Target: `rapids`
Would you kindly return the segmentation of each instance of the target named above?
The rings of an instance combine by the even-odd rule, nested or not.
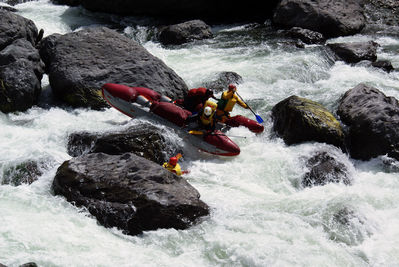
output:
[[[46,102],[51,96],[48,79],[44,77],[41,103],[25,112],[6,115],[0,112],[0,249],[0,262],[10,267],[33,261],[40,266],[397,266],[399,262],[399,181],[398,168],[385,165],[385,156],[366,161],[356,161],[332,146],[318,143],[308,143],[289,147],[272,133],[271,110],[275,104],[291,95],[297,95],[319,102],[334,113],[341,94],[361,82],[377,87],[387,95],[399,98],[399,71],[388,73],[362,65],[351,66],[340,61],[335,61],[322,46],[310,45],[300,50],[271,31],[268,21],[258,29],[247,25],[212,25],[215,39],[166,48],[153,40],[153,26],[143,26],[147,18],[129,18],[89,12],[79,7],[56,6],[45,0],[17,4],[18,14],[33,20],[39,29],[43,27],[45,36],[55,33],[63,34],[85,27],[103,25],[116,29],[139,42],[151,53],[161,59],[187,82],[190,88],[198,87],[221,71],[235,71],[245,80],[237,87],[240,94],[264,120],[265,133],[256,135],[243,128],[232,129],[227,133],[241,147],[241,155],[233,158],[220,158],[196,152],[173,131],[166,132],[168,140],[180,146],[184,155],[182,167],[191,171],[185,178],[200,192],[202,200],[211,207],[211,215],[195,226],[187,230],[162,229],[145,233],[139,237],[126,236],[116,229],[107,229],[97,224],[87,211],[77,208],[61,197],[52,195],[51,184],[57,169],[64,161],[70,159],[66,147],[68,134],[77,131],[105,132],[129,127],[138,123],[112,108],[102,111],[79,109],[72,110],[49,106]],[[346,165],[350,172],[353,185],[333,184],[302,189],[300,185],[301,176],[306,172],[305,160],[319,150],[328,151]],[[327,42],[342,42],[374,40],[379,43],[378,58],[390,60],[395,68],[399,68],[399,37],[373,33],[331,39]],[[42,174],[32,185],[13,186],[2,183],[16,165],[30,160],[39,160]],[[342,223],[337,216],[344,208],[353,212],[349,221]],[[254,118],[252,113],[237,106],[232,113]]]

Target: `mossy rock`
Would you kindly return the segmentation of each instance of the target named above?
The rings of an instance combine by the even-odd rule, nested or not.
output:
[[[340,148],[343,148],[344,140],[344,134],[340,122],[335,118],[333,114],[320,104],[310,100],[296,96],[290,96],[273,107],[272,111],[273,125],[273,129],[279,136],[283,138],[286,144],[291,145],[310,141],[321,142],[334,145]]]

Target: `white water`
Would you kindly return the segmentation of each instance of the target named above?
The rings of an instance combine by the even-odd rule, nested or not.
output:
[[[241,148],[241,155],[232,159],[222,159],[188,151],[191,146],[182,144],[185,156],[182,166],[191,171],[185,178],[200,192],[202,200],[211,207],[211,215],[201,223],[187,230],[179,231],[172,229],[147,232],[141,237],[126,236],[116,229],[107,229],[101,226],[85,211],[78,209],[60,197],[54,197],[51,192],[51,184],[58,166],[70,158],[66,150],[68,134],[77,131],[109,131],[124,128],[136,123],[114,109],[103,111],[51,109],[35,107],[23,113],[5,115],[0,112],[0,179],[7,168],[30,159],[45,161],[44,174],[33,184],[20,186],[0,185],[0,263],[12,267],[31,261],[41,266],[399,266],[399,193],[399,174],[386,172],[380,157],[366,162],[353,160],[335,148],[326,144],[310,143],[288,147],[279,139],[271,136],[270,110],[279,101],[294,94],[320,102],[334,112],[339,98],[345,91],[362,82],[375,86],[386,94],[399,98],[399,72],[388,74],[371,68],[347,65],[342,62],[331,62],[318,46],[296,49],[267,38],[243,41],[242,27],[220,26],[214,28],[217,36],[214,40],[167,50],[156,43],[144,41],[146,29],[129,24],[130,19],[125,19],[126,33],[133,33],[151,53],[162,59],[182,77],[191,88],[199,86],[220,71],[235,71],[245,79],[238,91],[265,120],[265,133],[257,136],[242,128],[230,130],[229,135],[247,138],[231,137]],[[110,24],[119,18],[91,13],[78,8],[51,5],[46,0],[17,5],[20,14],[31,19],[48,35],[54,33],[66,33],[83,26]],[[354,185],[330,184],[325,186],[302,189],[297,186],[306,170],[304,163],[315,151],[327,150],[347,166]],[[377,57],[390,60],[399,69],[399,39],[386,36],[375,37],[358,35],[328,41],[374,40],[382,45]],[[344,207],[353,210],[356,216],[346,227],[333,220],[335,214]],[[235,112],[249,117],[253,116],[249,111],[236,107]],[[176,134],[170,132],[168,137],[180,141]]]

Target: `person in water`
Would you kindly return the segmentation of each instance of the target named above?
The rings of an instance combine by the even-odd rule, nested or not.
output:
[[[216,118],[220,121],[224,123],[225,122],[230,118],[230,113],[233,109],[236,103],[237,103],[241,106],[246,109],[248,109],[248,106],[234,93],[237,91],[237,87],[235,85],[231,84],[228,86],[228,90],[224,91],[221,96],[221,99],[218,101],[217,106]]]
[[[182,156],[180,153],[175,156],[171,157],[167,163],[166,161],[163,165],[164,168],[174,173],[179,176],[180,176],[189,172],[190,171],[183,171],[182,172],[181,167],[178,162],[178,161]]]
[[[182,106],[186,109],[193,113],[196,113],[202,110],[204,104],[208,99],[212,97],[212,98],[216,99],[211,89],[207,89],[203,87],[199,87],[201,88],[190,89],[184,99],[180,99],[175,101],[175,104],[181,105]]]

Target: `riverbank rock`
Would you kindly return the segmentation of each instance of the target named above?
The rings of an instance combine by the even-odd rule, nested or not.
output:
[[[208,39],[213,37],[213,34],[209,25],[204,22],[200,20],[193,20],[189,21],[164,27],[160,30],[159,37],[160,42],[164,45],[178,45],[186,43],[191,41],[198,40]]]
[[[98,109],[108,106],[98,93],[102,85],[109,82],[124,84],[130,86],[140,86],[150,88],[173,99],[182,98],[188,89],[186,84],[175,72],[159,59],[152,55],[143,47],[136,42],[114,31],[104,27],[87,29],[62,35],[54,35],[44,38],[41,44],[40,54],[45,62],[49,77],[50,84],[55,96],[62,100],[67,104],[74,107],[90,107],[94,109]]]
[[[351,156],[356,159],[367,160],[377,156],[387,154],[395,159],[399,159],[399,105],[398,100],[393,97],[388,97],[376,88],[364,84],[360,84],[355,87],[347,91],[340,100],[337,113],[345,124],[349,126],[348,141],[347,145]]]
[[[37,28],[32,21],[11,12],[0,10],[0,111],[6,113],[18,111],[24,111],[37,104],[41,89],[41,81],[44,70],[44,65],[40,58],[38,51],[34,47],[38,34]]]
[[[33,21],[25,18],[12,12],[7,11],[3,10],[0,10],[0,50],[2,50],[13,42],[18,39],[25,39],[29,41],[33,45],[35,45],[35,41],[38,35],[38,31]]]
[[[306,165],[310,170],[304,176],[302,180],[302,186],[307,187],[318,186],[322,186],[328,183],[338,183],[342,182],[346,185],[350,185],[351,181],[348,175],[348,171],[345,165],[337,160],[326,152],[319,152],[306,161]]]
[[[338,0],[334,1],[326,0],[282,0],[278,5],[273,16],[273,23],[283,28],[299,27],[322,33],[326,37],[332,37],[350,35],[360,32],[365,25],[365,19],[363,12],[362,1],[358,0]]]
[[[340,148],[343,148],[344,135],[340,124],[336,118],[325,108],[320,104],[310,100],[296,96],[291,96],[275,105],[272,110],[273,125],[273,129],[279,136],[283,138],[286,144],[290,145],[310,141],[323,142],[334,145]]]
[[[25,39],[18,39],[9,45],[0,52],[0,111],[6,113],[18,111],[24,111],[30,108],[38,102],[41,91],[41,81],[44,71],[44,64],[41,60],[38,50],[34,48],[30,42]]]
[[[140,127],[132,127],[125,131],[121,132],[101,134],[82,132],[70,134],[67,147],[68,151],[68,154],[74,157],[87,153],[97,153],[101,152],[112,155],[118,155],[130,152],[159,164],[164,163],[168,159],[167,155],[175,154],[172,148],[167,148],[166,141],[162,134],[155,126],[145,125]]]
[[[217,74],[216,79],[208,82],[205,82],[204,86],[207,88],[211,89],[216,93],[224,91],[228,89],[228,85],[231,84],[235,84],[237,85],[243,82],[243,80],[242,76],[235,72],[227,71],[223,72],[221,72]]]
[[[368,60],[374,62],[377,58],[377,53],[378,43],[372,41],[367,42],[363,42],[341,43],[335,43],[327,44],[328,47],[332,49],[332,51],[336,54],[338,58],[348,63],[355,63],[359,62],[363,60]]]
[[[106,227],[116,227],[131,235],[136,235],[145,231],[165,228],[186,229],[194,223],[201,217],[209,214],[209,207],[199,199],[199,193],[182,178],[168,171],[161,166],[131,153],[120,155],[109,155],[101,153],[93,153],[74,158],[63,163],[58,169],[53,182],[53,189],[55,194],[65,196],[68,201],[87,208],[90,213],[95,216],[100,223]]]

